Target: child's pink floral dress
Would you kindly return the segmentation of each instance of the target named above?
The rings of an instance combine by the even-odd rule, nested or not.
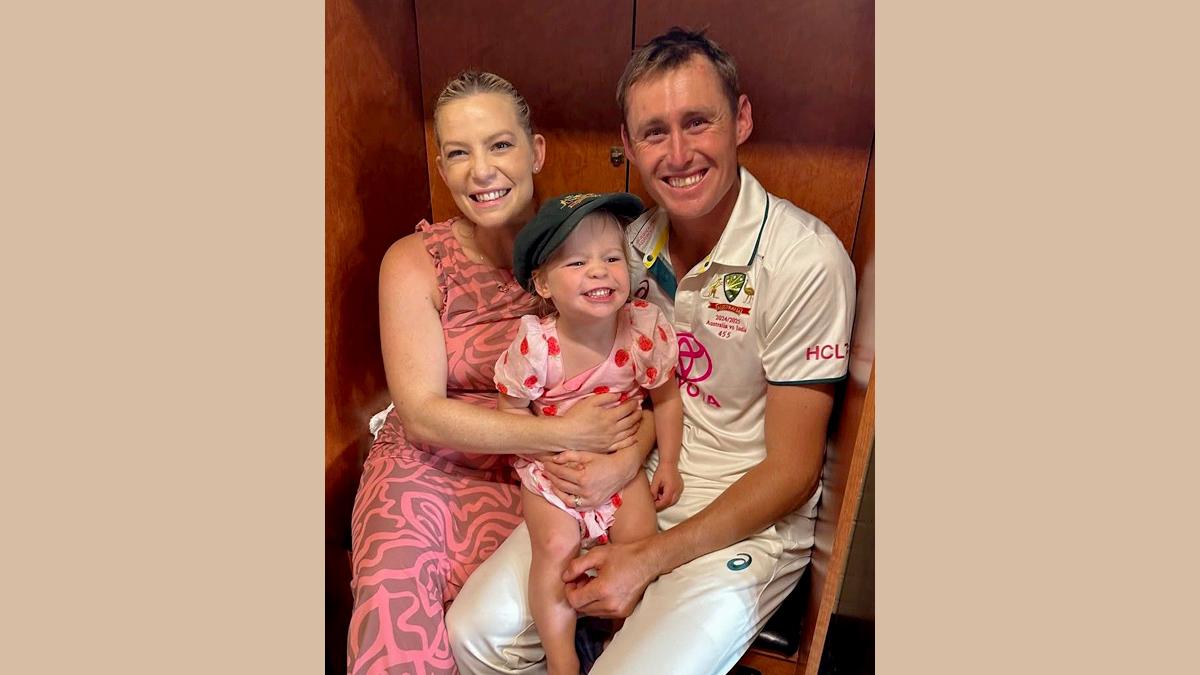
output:
[[[495,382],[498,391],[513,397],[531,400],[535,414],[549,416],[563,414],[575,403],[590,395],[612,392],[621,394],[620,401],[643,397],[645,391],[656,388],[667,381],[677,361],[677,339],[672,327],[657,307],[643,300],[635,300],[618,311],[616,340],[608,357],[598,364],[567,381],[563,381],[563,365],[557,336],[556,315],[540,319],[531,315],[522,316],[519,332],[507,351],[496,361]],[[588,543],[605,543],[620,501],[618,493],[596,508],[578,510],[564,503],[553,493],[541,462],[529,456],[517,456],[512,463],[525,487],[574,517],[580,524],[581,537]]]

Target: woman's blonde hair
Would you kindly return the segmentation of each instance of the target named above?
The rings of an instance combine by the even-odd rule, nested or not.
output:
[[[534,135],[529,105],[525,99],[510,82],[494,73],[468,70],[460,73],[447,83],[437,98],[433,114],[434,121],[435,141],[440,145],[437,130],[437,117],[443,106],[455,100],[477,94],[496,93],[509,97],[513,104],[520,124],[530,138]]]

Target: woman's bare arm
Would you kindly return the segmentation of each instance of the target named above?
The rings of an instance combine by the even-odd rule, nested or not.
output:
[[[635,403],[608,408],[602,406],[618,399],[611,394],[570,418],[545,418],[513,415],[446,398],[447,358],[439,313],[442,300],[436,283],[437,273],[418,233],[395,242],[386,254],[381,267],[379,287],[381,344],[388,388],[409,440],[483,454],[537,453],[554,452],[570,449],[601,452],[630,446],[641,417]]]

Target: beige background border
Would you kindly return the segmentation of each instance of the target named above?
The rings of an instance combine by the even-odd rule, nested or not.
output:
[[[323,3],[306,0],[268,3],[22,3],[0,10],[3,79],[3,250],[5,423],[3,511],[6,517],[3,672],[222,673],[317,673],[323,664],[322,613],[323,295]]]
[[[322,661],[322,467],[323,5],[307,1],[166,8],[151,2],[6,9],[0,23],[5,110],[2,168],[5,413],[6,630],[6,672],[318,673]],[[1174,672],[1192,661],[1194,466],[1176,466],[1180,455],[1194,458],[1191,376],[1193,335],[1182,323],[1195,313],[1192,236],[1196,133],[1194,17],[1169,16],[1156,7],[1028,4],[1025,14],[946,2],[878,5],[879,319],[883,358],[878,415],[878,671],[882,673]]]
[[[880,377],[877,425],[877,651],[880,673],[1174,673],[1195,669],[1195,481],[1194,382],[1179,366],[1195,362],[1193,333],[1179,325],[1195,314],[1195,169],[1197,130],[1195,17],[1176,16],[1174,6],[1091,3],[880,3],[877,16],[877,187]]]

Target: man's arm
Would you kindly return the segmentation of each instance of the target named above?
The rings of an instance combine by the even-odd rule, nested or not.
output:
[[[768,385],[765,418],[766,458],[740,478],[703,510],[670,530],[630,544],[607,544],[571,562],[564,575],[564,582],[576,579],[592,567],[598,575],[592,580],[568,584],[567,599],[577,610],[593,616],[627,617],[638,604],[647,586],[656,578],[704,554],[723,548],[758,532],[805,503],[812,496],[820,476],[827,426],[833,402],[833,387],[829,384],[790,386]]]

